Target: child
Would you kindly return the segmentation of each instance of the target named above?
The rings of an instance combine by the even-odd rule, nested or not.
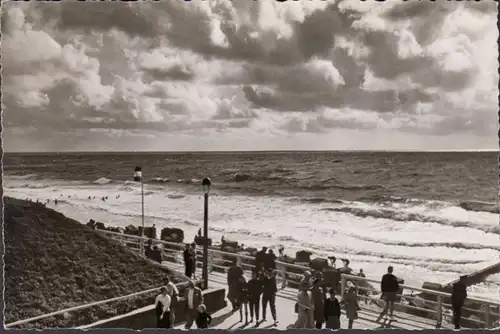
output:
[[[203,303],[198,306],[198,312],[199,312],[198,316],[196,320],[196,324],[198,328],[198,329],[207,328],[210,324],[212,320],[212,318],[206,311],[206,307]]]

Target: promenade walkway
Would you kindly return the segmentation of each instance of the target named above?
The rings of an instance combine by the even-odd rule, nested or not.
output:
[[[268,311],[267,321],[256,325],[255,323],[244,326],[244,323],[239,322],[240,317],[239,312],[232,313],[230,305],[212,315],[214,319],[213,328],[230,330],[248,328],[266,328],[289,329],[298,317],[294,312],[294,307],[298,290],[290,288],[285,288],[278,291],[276,298],[276,305],[278,322],[277,327],[273,325],[272,319],[269,308]],[[375,321],[382,309],[374,305],[366,305],[361,301],[359,302],[361,309],[358,313],[359,317],[354,323],[354,329],[379,329],[384,327]],[[406,313],[399,314],[395,311],[395,316],[396,320],[392,323],[391,328],[404,329],[434,329],[436,321],[411,315]],[[209,284],[211,288],[215,288],[222,287],[227,289],[226,280],[226,275],[218,272],[211,272],[209,275]],[[164,261],[161,263],[171,269],[182,273],[184,269],[182,264]],[[347,328],[347,319],[344,314],[341,318],[341,328]],[[448,324],[443,324],[442,328],[453,328]],[[182,328],[181,324],[175,328]],[[198,269],[198,275],[202,271]],[[246,272],[248,276],[251,274]]]

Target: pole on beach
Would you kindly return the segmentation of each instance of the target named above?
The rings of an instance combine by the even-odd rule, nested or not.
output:
[[[209,193],[211,184],[211,180],[208,178],[204,178],[202,182],[204,193],[204,222],[203,245],[203,267],[202,272],[203,284],[203,288],[206,289],[208,288],[208,229],[208,205]]]
[[[136,166],[134,172],[134,181],[136,182],[140,182],[141,184],[141,209],[142,215],[141,213],[142,225],[142,229],[140,243],[140,254],[143,255],[144,251],[143,247],[144,237],[144,231],[145,227],[144,220],[144,186],[142,178],[142,169],[140,166]]]

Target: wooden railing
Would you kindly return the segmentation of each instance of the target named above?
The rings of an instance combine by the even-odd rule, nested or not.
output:
[[[396,303],[398,310],[409,314],[424,313],[435,318],[438,329],[451,311],[451,305],[444,302],[450,298],[451,294],[438,291],[419,288],[405,285],[400,285],[404,292],[401,296],[401,302]],[[479,328],[493,328],[499,326],[500,310],[500,303],[473,298],[467,298],[467,304],[473,303],[481,305],[480,309],[463,306],[463,313],[473,314],[476,318],[463,316],[468,321],[474,324]],[[214,249],[209,249],[209,268],[225,271],[230,267],[231,259],[235,259],[244,269],[252,269],[254,257],[242,254],[226,252]],[[379,280],[350,275],[341,274],[341,292],[343,292],[347,281],[362,282],[365,284],[356,284],[360,293],[359,297],[378,304],[384,303],[380,298],[381,293],[370,284],[381,285]],[[278,273],[278,283],[282,289],[286,287],[291,279],[300,280],[304,271],[312,269],[306,266],[276,261]],[[163,253],[166,258],[175,259],[176,262],[183,263],[181,255],[185,245],[155,239],[154,244],[164,244]],[[125,244],[136,243],[137,245],[146,240],[136,236],[100,230],[99,231]],[[435,301],[428,298],[422,299],[421,294],[433,296]],[[197,259],[202,260],[201,255]],[[216,258],[219,263],[214,262]]]

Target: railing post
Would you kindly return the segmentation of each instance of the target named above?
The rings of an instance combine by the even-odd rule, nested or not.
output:
[[[121,244],[124,245],[123,233],[122,235],[121,233],[120,238],[121,239],[119,239]]]
[[[443,316],[443,297],[440,295],[438,295],[437,298],[437,305],[436,316],[437,320],[436,327],[437,329],[441,328],[442,324]]]
[[[237,266],[240,266],[241,268],[242,264],[242,260],[239,254],[237,252],[236,255],[236,262]]]
[[[486,303],[484,304],[485,310],[485,328],[488,329],[492,328],[491,323],[490,305]]]
[[[342,273],[341,276],[341,290],[340,294],[342,301],[344,297],[344,294],[346,286],[346,280],[344,275]]]

